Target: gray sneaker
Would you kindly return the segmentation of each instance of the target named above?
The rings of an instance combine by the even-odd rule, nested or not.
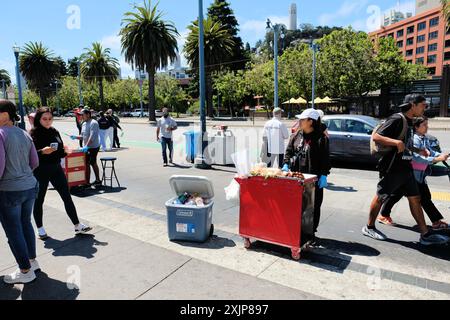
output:
[[[432,233],[428,232],[427,234],[421,236],[420,238],[420,242],[421,244],[426,246],[437,245],[446,245],[444,244],[450,243],[450,238],[446,236],[440,234]]]
[[[362,230],[363,235],[364,235],[373,239],[381,241],[384,241],[388,238],[382,232],[376,229],[369,229],[366,225]]]
[[[5,275],[3,279],[5,283],[10,284],[26,284],[31,282],[35,280],[36,278],[35,272],[32,270],[30,270],[26,273],[22,273],[18,268],[15,272],[9,275]]]

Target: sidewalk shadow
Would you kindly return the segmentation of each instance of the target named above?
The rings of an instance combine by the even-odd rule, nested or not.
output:
[[[109,151],[99,152],[99,155],[106,156],[111,153],[115,153],[128,150],[131,148],[126,147],[122,147],[120,148],[113,148],[113,149]]]
[[[71,189],[71,194],[74,196],[81,198],[90,197],[103,194],[110,194],[119,193],[128,189],[125,187],[117,187],[109,188],[111,187],[100,186],[102,187],[90,188],[75,188]]]
[[[198,248],[203,249],[222,249],[226,247],[236,247],[236,243],[232,240],[214,235],[210,238],[210,239],[203,243],[198,243],[186,241],[172,241],[172,242],[180,245],[186,247]]]
[[[96,247],[101,246],[106,246],[109,244],[107,242],[103,242],[96,240],[94,235],[86,234],[82,235],[78,235],[74,238],[63,240],[63,241],[51,238],[48,238],[44,243],[44,247],[47,249],[53,249],[52,255],[57,257],[60,256],[77,256],[84,257],[88,259],[94,258],[94,254],[98,251]]]
[[[6,284],[3,280],[4,276],[0,277],[0,300],[17,300],[20,296],[21,295],[21,291],[15,287],[16,286]]]
[[[328,183],[328,187],[325,188],[326,190],[340,192],[357,192],[359,191],[355,189],[351,186],[347,187],[336,186],[332,183]]]
[[[173,162],[170,166],[169,164],[169,167],[183,169],[190,169],[194,166],[190,165],[186,165],[174,163]]]
[[[368,171],[378,171],[377,166],[376,164],[366,163],[360,162],[362,163],[347,161],[333,159],[331,160],[332,168],[350,169],[354,169]]]
[[[415,250],[421,252],[422,254],[430,256],[441,260],[450,261],[450,244],[439,246],[425,246],[417,242],[411,242],[399,240],[391,239],[387,239],[386,242],[395,244],[403,246],[407,248]]]
[[[351,263],[351,255],[372,256],[376,256],[380,255],[380,252],[374,248],[363,244],[352,242],[346,242],[330,239],[322,239],[316,237],[317,243],[314,247],[306,250],[302,250],[300,263],[305,263],[321,269],[338,273],[343,273]],[[289,248],[259,241],[252,242],[251,250],[256,252],[269,253],[280,257],[287,260],[292,260],[291,255],[291,249]],[[334,255],[329,255],[331,250]]]
[[[222,166],[221,168],[213,167],[210,169],[213,171],[217,171],[229,173],[233,173],[235,174],[237,173],[236,169],[232,170],[233,169],[228,170],[222,169],[225,168],[234,168],[234,166]]]
[[[46,273],[42,272],[37,272],[37,279],[32,283],[23,286],[22,292],[21,296],[22,300],[74,300],[79,296],[80,290],[75,285],[59,281],[60,280],[51,279]]]

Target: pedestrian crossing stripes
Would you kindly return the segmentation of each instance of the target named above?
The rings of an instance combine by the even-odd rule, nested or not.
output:
[[[439,201],[443,201],[450,202],[450,193],[446,192],[431,192],[433,200]]]

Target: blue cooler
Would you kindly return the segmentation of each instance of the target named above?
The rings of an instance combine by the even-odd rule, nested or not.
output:
[[[186,142],[186,161],[192,163],[194,163],[194,161],[197,155],[198,151],[201,146],[201,132],[192,130],[184,133],[182,134],[185,136]]]
[[[176,196],[166,202],[168,230],[168,236],[171,241],[177,240],[181,241],[204,242],[208,240],[213,235],[214,229],[212,222],[212,218],[214,190],[211,182],[207,177],[189,176],[171,176],[170,181],[171,187]],[[206,198],[211,201],[203,207],[187,205],[178,205],[173,203],[178,197],[186,192],[192,194],[198,193],[202,198]]]

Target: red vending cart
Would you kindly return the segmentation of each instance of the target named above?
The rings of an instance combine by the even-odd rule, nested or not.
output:
[[[65,161],[65,172],[69,187],[70,188],[81,186],[87,184],[86,175],[86,166],[85,153],[78,151],[74,151],[74,152],[66,156]]]
[[[239,233],[244,239],[246,248],[250,248],[252,240],[257,240],[291,248],[292,259],[299,260],[302,246],[302,236],[308,239],[314,234],[313,229],[314,198],[315,184],[317,177],[312,175],[306,175],[304,180],[293,178],[277,178],[251,177],[247,179],[235,178],[240,185],[240,214]]]

